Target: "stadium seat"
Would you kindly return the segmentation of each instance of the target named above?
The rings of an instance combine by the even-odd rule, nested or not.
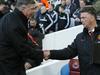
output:
[[[69,70],[70,72],[69,65],[70,64],[68,64],[64,65],[61,69],[61,73],[60,71],[61,74],[59,75],[69,75]]]
[[[80,75],[79,63],[78,59],[71,59],[69,62],[70,74],[71,75]]]

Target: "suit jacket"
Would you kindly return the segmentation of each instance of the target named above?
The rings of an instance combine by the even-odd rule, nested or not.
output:
[[[53,51],[52,49],[50,57],[52,59],[59,59],[61,60],[73,58],[73,57],[78,56],[79,60],[80,68],[80,75],[100,75],[100,35],[99,37],[100,33],[100,27],[96,27],[98,28],[95,28],[94,34],[91,36],[90,37],[88,31],[85,27],[82,33],[78,34],[72,44],[65,48],[61,50],[55,50]]]

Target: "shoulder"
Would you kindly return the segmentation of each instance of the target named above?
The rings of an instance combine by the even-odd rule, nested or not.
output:
[[[8,13],[2,17],[2,19],[0,21],[2,25],[8,27],[6,28],[12,27],[12,28],[16,26],[14,24],[16,23],[17,25],[15,14],[12,12],[10,12]]]
[[[58,4],[58,5],[55,6],[57,7],[62,6],[60,5],[62,4]]]
[[[53,13],[54,11],[54,14],[58,14],[54,9]]]
[[[76,39],[79,39],[83,37],[83,32],[82,32],[78,34],[77,33]]]
[[[2,22],[4,20],[5,22],[5,20],[13,22],[16,18],[16,15],[12,12],[8,12],[10,13],[5,14],[2,19]]]

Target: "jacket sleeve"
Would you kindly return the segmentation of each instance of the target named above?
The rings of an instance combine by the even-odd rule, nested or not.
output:
[[[58,14],[55,10],[54,12],[54,16],[55,20],[54,18],[54,23],[57,23],[58,19]]]
[[[67,28],[70,27],[70,20],[69,13],[66,12],[66,14],[65,12],[66,16],[67,22],[65,27],[63,28]]]
[[[45,33],[53,24],[53,21],[50,15],[48,14],[46,14],[47,18],[47,21],[51,23],[49,24],[48,25],[45,29]]]
[[[75,41],[77,40],[74,40],[74,42],[66,48],[59,50],[51,50],[50,53],[50,58],[53,59],[63,60],[70,59],[78,55],[76,54],[78,53],[77,50],[76,42]]]

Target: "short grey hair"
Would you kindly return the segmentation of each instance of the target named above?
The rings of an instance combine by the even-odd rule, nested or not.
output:
[[[20,10],[23,10],[24,6],[30,4],[35,4],[34,1],[35,0],[17,0],[15,7]]]

